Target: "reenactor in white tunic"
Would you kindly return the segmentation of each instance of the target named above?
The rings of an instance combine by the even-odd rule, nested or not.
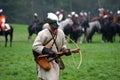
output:
[[[48,57],[47,56],[47,60],[48,60],[56,56],[56,53],[64,49],[64,50],[68,50],[66,46],[66,42],[64,32],[60,29],[58,29],[58,17],[53,13],[48,13],[47,19],[47,23],[49,24],[47,29],[45,29],[39,32],[33,44],[33,48],[32,49],[36,52],[40,54],[38,55],[44,54],[48,54],[52,56]],[[50,66],[51,66],[50,70],[46,70],[42,68],[42,67],[37,64],[37,75],[40,80],[59,80],[60,76],[60,67],[56,61],[57,60],[53,60],[49,62]],[[71,54],[70,51],[67,51],[66,55],[70,55]],[[52,39],[51,41],[49,40]]]

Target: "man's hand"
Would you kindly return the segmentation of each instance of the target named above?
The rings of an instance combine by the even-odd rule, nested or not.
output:
[[[71,53],[70,49],[62,49],[63,54],[65,54],[67,56],[71,55]]]
[[[52,51],[52,50],[45,47],[44,47],[42,51],[42,54],[48,54],[52,57],[55,57],[56,56],[56,52]]]

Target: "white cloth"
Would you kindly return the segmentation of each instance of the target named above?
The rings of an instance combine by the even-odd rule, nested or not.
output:
[[[6,23],[5,26],[5,31],[7,31],[11,29],[9,24]]]
[[[41,78],[47,80],[59,80],[59,75],[60,71],[59,66],[55,61],[56,60],[54,60],[50,62],[51,68],[49,71],[47,71],[42,68],[38,65],[37,66],[38,78]],[[33,48],[32,49],[40,54],[41,54],[42,51],[44,47],[43,44],[49,41],[52,37],[51,33],[49,32],[49,28],[45,29],[39,32],[33,44]],[[59,50],[62,50],[60,49],[64,47],[65,49],[66,47],[66,42],[64,32],[62,30],[58,29],[58,35],[57,33],[56,43]],[[54,44],[52,48],[52,50],[57,51],[55,44]],[[51,41],[48,46],[52,44],[52,41]]]
[[[41,78],[45,80],[59,80],[60,74],[60,69],[58,64],[54,61],[52,61],[51,63],[50,61],[51,69],[48,71],[46,71],[43,69],[37,64],[37,71],[38,73],[37,74],[38,78]]]
[[[42,30],[48,28],[49,24],[47,23],[45,23],[42,28]]]

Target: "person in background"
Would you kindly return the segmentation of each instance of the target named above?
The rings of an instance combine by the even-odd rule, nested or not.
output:
[[[63,9],[61,11],[57,11],[56,14],[58,17],[58,21],[60,22],[64,20],[65,20],[65,13]]]
[[[40,22],[40,20],[37,13],[34,13],[33,23],[35,23],[39,24]]]
[[[5,27],[6,17],[3,13],[3,9],[0,9],[0,28],[4,33]]]

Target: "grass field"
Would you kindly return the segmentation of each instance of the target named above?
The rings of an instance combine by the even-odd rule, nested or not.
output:
[[[101,35],[95,35],[93,38],[93,43],[88,44],[84,43],[82,44],[78,44],[81,50],[83,59],[80,69],[76,69],[76,66],[74,65],[78,64],[79,60],[79,54],[74,54],[73,57],[76,59],[72,59],[72,56],[65,56],[62,57],[64,62],[65,62],[65,69],[60,71],[62,72],[61,73],[60,80],[120,80],[120,44],[118,41],[118,37],[116,37],[116,42],[112,43],[101,43]],[[5,48],[4,45],[4,37],[0,36],[0,80],[37,80],[36,75],[36,64],[34,61],[34,59],[32,53],[32,42],[30,42],[27,40],[28,34],[27,30],[27,26],[25,25],[12,24],[13,28],[14,26],[14,31],[13,46],[11,47],[10,48],[8,43],[8,47]],[[67,43],[68,47],[71,48],[73,47],[73,44]],[[32,38],[34,41],[35,35]]]

